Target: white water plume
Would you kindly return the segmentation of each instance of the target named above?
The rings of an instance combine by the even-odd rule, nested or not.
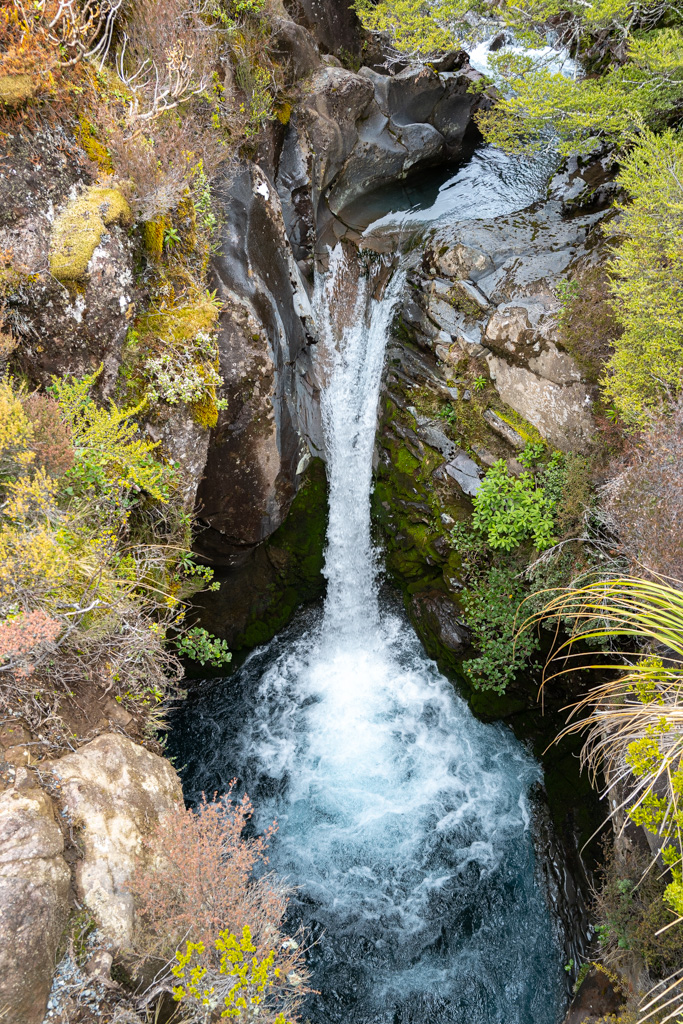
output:
[[[371,297],[372,284],[347,263],[340,249],[333,254],[328,277],[318,282],[315,307],[321,334],[318,364],[326,383],[322,399],[328,462],[330,513],[326,567],[328,592],[323,615],[309,613],[268,645],[250,656],[238,675],[184,719],[179,755],[192,761],[185,777],[188,792],[223,790],[230,776],[237,775],[257,807],[260,826],[276,818],[280,826],[272,848],[271,866],[298,887],[293,910],[317,941],[312,950],[313,983],[320,991],[303,1014],[314,1024],[555,1024],[561,1011],[560,954],[535,869],[526,792],[539,775],[538,768],[504,727],[479,724],[423,651],[403,613],[378,601],[375,560],[370,533],[371,469],[385,341],[403,279],[396,273],[379,301]]]

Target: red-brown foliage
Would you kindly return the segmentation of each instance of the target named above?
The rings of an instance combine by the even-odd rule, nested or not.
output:
[[[683,403],[679,403],[670,415],[654,420],[650,429],[639,438],[628,457],[616,466],[617,474],[604,490],[604,505],[610,525],[614,528],[627,555],[640,566],[654,573],[676,579],[683,579]]]
[[[0,665],[11,668],[22,675],[29,675],[33,671],[32,660],[54,642],[62,629],[62,624],[49,616],[42,610],[36,610],[20,615],[16,619],[0,621]]]
[[[30,447],[36,453],[36,464],[44,467],[51,476],[60,477],[72,467],[75,457],[71,427],[63,420],[58,402],[50,396],[35,392],[24,398],[22,403],[27,416],[33,427],[33,436]]]
[[[260,960],[275,948],[283,979],[295,970],[303,980],[307,977],[300,944],[284,936],[281,930],[290,891],[270,873],[254,877],[254,871],[267,865],[267,844],[275,829],[274,823],[261,837],[245,838],[244,831],[253,813],[253,806],[246,794],[240,802],[233,799],[234,781],[228,793],[212,804],[203,799],[196,811],[179,808],[165,818],[148,841],[149,852],[158,859],[153,870],[139,867],[129,884],[135,898],[139,923],[135,950],[140,954],[171,959],[186,940],[204,943],[208,952],[214,951],[214,941],[222,930],[241,936],[244,926],[248,926]]]

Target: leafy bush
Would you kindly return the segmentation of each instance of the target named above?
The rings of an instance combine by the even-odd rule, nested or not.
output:
[[[516,477],[508,471],[504,460],[498,460],[488,471],[474,500],[473,528],[484,535],[489,546],[494,549],[512,550],[529,538],[538,550],[544,550],[553,544],[553,502],[531,473],[525,472]]]
[[[527,664],[530,658],[538,648],[538,641],[529,631],[515,641],[517,610],[526,593],[524,582],[516,568],[494,566],[476,574],[469,582],[462,601],[473,644],[481,651],[480,655],[463,663],[464,670],[475,688],[503,693],[508,685]]]
[[[180,653],[191,660],[199,662],[203,666],[207,664],[217,668],[228,665],[232,658],[227,646],[226,641],[217,639],[204,629],[199,627],[194,627],[179,639],[177,647]]]
[[[669,130],[658,136],[645,129],[623,164],[618,180],[629,194],[630,202],[622,207],[619,227],[621,242],[614,247],[611,268],[614,278],[613,284],[615,317],[623,329],[623,335],[618,339],[603,382],[605,391],[627,423],[638,426],[646,424],[651,410],[657,410],[663,401],[674,400],[680,392],[683,369],[683,252],[680,243],[683,228],[683,136]]]
[[[137,905],[135,950],[141,963],[166,964],[156,973],[183,1004],[188,1021],[208,1021],[214,1008],[224,1005],[230,1012],[225,1016],[240,1016],[243,1008],[238,1000],[262,996],[258,1019],[273,1024],[284,1014],[288,1020],[296,1020],[297,1010],[309,987],[302,943],[282,933],[289,892],[274,876],[256,871],[266,863],[267,844],[276,826],[271,826],[262,837],[247,838],[244,834],[254,810],[246,795],[239,802],[232,797],[234,782],[227,794],[211,804],[204,799],[195,810],[176,809],[163,820],[148,841],[150,850],[164,850],[161,858],[155,856],[153,871],[139,866],[129,884]],[[205,1006],[203,988],[213,989]],[[245,954],[253,954],[254,976]],[[261,994],[257,990],[261,984],[266,986]]]
[[[274,949],[261,960],[248,955],[258,952],[253,944],[250,928],[244,926],[241,939],[226,930],[220,933],[214,943],[216,952],[222,954],[218,969],[205,966],[206,949],[203,943],[186,942],[185,952],[176,951],[177,964],[172,968],[172,975],[181,982],[173,988],[174,1000],[185,1005],[184,1019],[208,1022],[218,1010],[222,1010],[221,1017],[236,1018],[244,1016],[248,1019],[258,1015],[258,1019],[275,1024],[289,1024],[282,1009],[285,984],[290,984],[294,993],[304,978],[291,972],[285,980]],[[188,1003],[191,1008],[188,1016]]]
[[[0,704],[5,712],[20,712],[30,726],[60,735],[59,707],[66,698],[87,686],[101,686],[150,722],[157,722],[169,698],[175,693],[182,668],[166,643],[167,632],[183,635],[186,600],[210,578],[211,570],[195,566],[188,548],[188,523],[174,510],[174,479],[168,468],[154,458],[154,444],[142,438],[133,417],[138,409],[99,408],[89,394],[97,374],[79,380],[68,378],[53,381],[52,396],[27,395],[11,380],[0,381],[0,580]]]

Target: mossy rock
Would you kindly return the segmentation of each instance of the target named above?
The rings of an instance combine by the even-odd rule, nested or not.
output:
[[[159,262],[162,257],[165,233],[170,224],[170,220],[165,214],[155,219],[145,222],[142,227],[143,239],[146,251],[154,261]]]
[[[106,228],[117,222],[127,224],[132,222],[132,214],[128,202],[119,190],[92,185],[84,194],[68,203],[65,209],[56,219],[53,225],[50,242],[50,270],[54,277],[65,283],[85,282],[89,264]]]
[[[221,591],[197,595],[196,604],[200,611],[199,624],[227,640],[234,655],[231,671],[239,667],[249,650],[268,641],[286,626],[299,607],[320,599],[325,592],[325,579],[323,575],[324,553],[328,514],[326,473],[322,460],[313,459],[284,522],[268,540],[254,549],[248,560],[237,568],[215,573],[222,584]],[[189,665],[190,674],[199,674]]]
[[[0,75],[0,103],[9,108],[17,108],[33,97],[37,89],[37,84],[31,76],[23,74]]]

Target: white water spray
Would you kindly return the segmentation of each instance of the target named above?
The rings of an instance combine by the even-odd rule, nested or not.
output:
[[[423,651],[400,611],[380,607],[370,529],[372,458],[386,336],[403,280],[397,273],[379,301],[370,297],[371,283],[346,262],[340,248],[333,254],[328,277],[318,282],[315,306],[322,337],[316,359],[325,386],[322,399],[331,507],[325,570],[329,589],[323,617],[305,619],[249,658],[239,675],[184,722],[188,749],[203,751],[186,778],[187,791],[218,790],[236,773],[256,804],[263,825],[276,817],[280,825],[271,856],[271,866],[298,886],[295,912],[318,941],[312,952],[313,981],[322,994],[312,1000],[304,1015],[314,1024],[555,1024],[561,1009],[559,950],[535,871],[526,794],[539,770],[504,728],[479,724]]]

